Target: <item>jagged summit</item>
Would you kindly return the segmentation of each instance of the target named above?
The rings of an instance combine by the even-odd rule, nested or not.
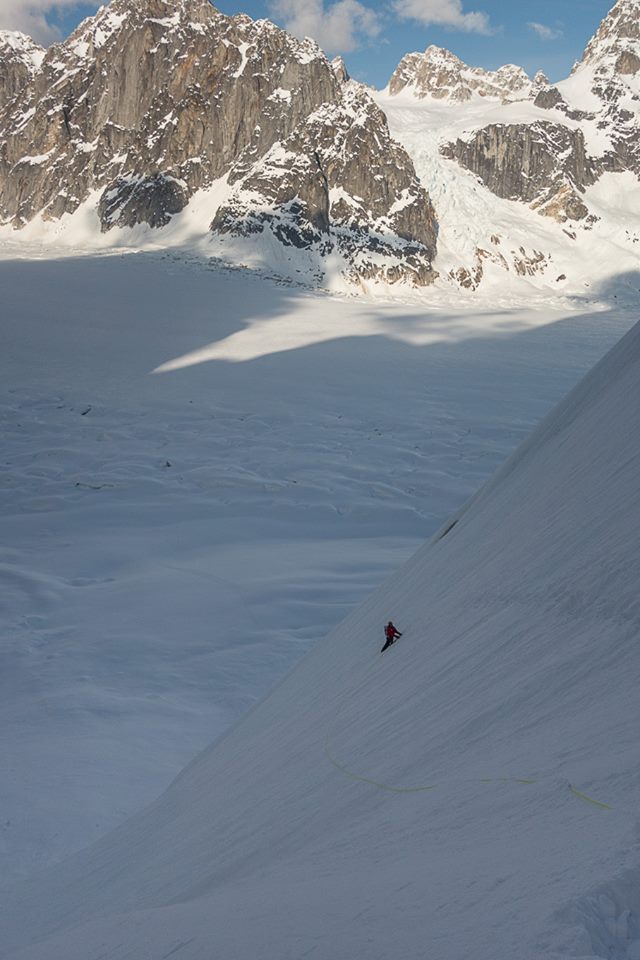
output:
[[[390,80],[389,91],[393,96],[408,88],[418,97],[431,97],[435,99],[463,102],[470,100],[474,95],[496,100],[521,99],[531,95],[532,82],[524,70],[516,65],[507,64],[494,71],[471,67],[447,49],[432,45],[422,53],[411,53],[404,57]]]
[[[19,93],[33,77],[41,65],[45,55],[45,50],[37,44],[29,37],[21,32],[0,30],[0,110]]]
[[[589,65],[627,77],[636,75],[640,70],[640,0],[619,0],[605,18],[586,48],[582,60],[575,66],[574,71],[585,65]]]
[[[331,62],[331,64],[337,79],[342,83],[347,82],[350,78],[346,64],[344,60],[341,56],[336,56]]]
[[[39,67],[45,54],[44,48],[37,44],[27,35],[19,31],[0,30],[0,54],[4,54],[7,51],[12,51],[19,57]]]

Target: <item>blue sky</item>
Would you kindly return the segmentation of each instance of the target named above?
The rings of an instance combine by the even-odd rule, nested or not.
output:
[[[342,53],[353,76],[379,87],[384,86],[402,56],[411,50],[421,50],[432,43],[446,47],[472,65],[495,68],[506,62],[519,63],[531,74],[542,68],[553,81],[565,77],[601,20],[613,4],[613,0],[523,0],[508,3],[501,0],[389,0],[218,0],[217,6],[224,13],[246,12],[254,18],[269,17],[294,32],[312,34],[330,54]],[[0,0],[0,27],[25,29],[30,11],[39,18],[31,33],[40,32],[39,41],[51,39],[54,31],[65,36],[82,18],[95,12],[99,3],[75,3],[71,0],[60,0],[55,4],[49,0]]]

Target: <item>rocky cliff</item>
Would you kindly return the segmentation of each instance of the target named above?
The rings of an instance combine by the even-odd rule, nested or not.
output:
[[[348,80],[337,103],[322,106],[299,124],[289,137],[275,144],[258,162],[241,157],[231,172],[232,193],[216,214],[212,229],[241,236],[260,232],[267,226],[284,245],[301,248],[315,246],[325,254],[337,252],[350,264],[349,272],[353,280],[382,278],[391,283],[408,276],[416,285],[424,285],[432,279],[430,260],[435,254],[436,225],[434,211],[405,151],[391,139],[383,114],[360,85]],[[265,202],[260,209],[252,200],[257,195]]]
[[[24,80],[19,98],[8,99],[0,114],[0,218],[19,227],[38,216],[55,220],[95,197],[103,231],[143,223],[162,228],[198,192],[224,180],[231,190],[221,210],[211,209],[212,230],[242,236],[270,231],[280,243],[312,250],[320,258],[337,251],[344,260],[344,270],[354,279],[368,277],[429,283],[436,239],[434,212],[406,153],[390,139],[385,118],[362,89],[347,80],[346,72],[330,64],[314,42],[296,40],[269,22],[222,15],[206,0],[113,0],[63,42],[50,48],[36,69]]]
[[[538,122],[530,124],[491,125],[480,130],[468,141],[460,139],[443,147],[443,154],[457,160],[465,167],[477,174],[486,186],[499,197],[527,202],[536,210],[560,220],[580,220],[588,216],[589,212],[581,197],[585,187],[595,182],[597,175],[596,163],[587,155],[583,133],[578,129],[570,129],[558,123]]]
[[[570,80],[565,84],[570,94],[586,87],[593,101],[587,108],[592,115],[605,142],[602,154],[602,169],[618,171],[629,169],[640,177],[640,0],[618,0],[587,46],[581,61],[575,65]]]

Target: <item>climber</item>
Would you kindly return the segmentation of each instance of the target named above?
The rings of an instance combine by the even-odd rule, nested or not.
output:
[[[384,630],[386,641],[381,651],[383,652],[394,643],[396,639],[402,636],[402,633],[397,630],[392,621],[389,621],[385,627]]]

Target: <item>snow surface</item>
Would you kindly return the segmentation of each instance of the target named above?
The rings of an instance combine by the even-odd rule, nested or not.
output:
[[[18,821],[67,794],[72,814],[91,780],[109,802],[161,779],[187,754],[257,694],[452,511],[629,320],[615,313],[579,316],[512,311],[510,332],[489,317],[315,296],[199,267],[139,257],[1,263],[8,341],[2,383],[7,435],[2,544],[10,544],[3,570],[10,582],[3,698],[3,749],[23,806],[10,797]],[[433,539],[312,649],[275,691],[183,771],[164,796],[114,833],[6,899],[1,955],[12,960],[137,960],[179,955],[182,960],[255,957],[384,960],[388,957],[493,960],[636,956],[638,936],[638,602],[640,334],[639,326],[580,385],[466,507],[449,519]],[[295,312],[309,328],[308,344],[289,342],[285,317]],[[392,616],[404,635],[382,658],[381,625]],[[317,320],[335,322],[335,339],[313,340]],[[431,325],[443,332],[417,346],[415,333]],[[238,350],[244,326],[250,349]],[[180,356],[180,366],[152,374]]]
[[[5,348],[2,353],[3,483],[0,569],[3,586],[2,758],[3,878],[7,889],[42,865],[91,841],[151,800],[195,753],[223,732],[478,487],[551,406],[631,323],[636,311],[606,308],[608,299],[638,278],[620,278],[590,302],[539,297],[527,306],[461,298],[454,304],[321,296],[198,260],[151,254],[51,258],[37,246],[27,259],[0,260]],[[536,623],[550,626],[539,672],[564,696],[581,654],[575,618],[589,596],[566,599],[527,574],[515,603],[508,580],[523,559],[506,548],[495,510],[480,536],[459,540],[464,521],[442,543],[461,544],[441,570],[439,560],[419,584],[400,576],[313,653],[276,695],[179,779],[166,799],[80,861],[70,874],[53,874],[57,889],[13,908],[0,955],[46,931],[46,903],[75,921],[145,905],[152,913],[105,921],[20,955],[33,958],[158,957],[178,949],[184,958],[264,956],[299,957],[316,945],[316,957],[388,957],[394,941],[410,959],[429,941],[440,958],[510,956],[501,946],[489,954],[496,917],[512,939],[517,935],[504,919],[508,904],[532,898],[529,922],[542,923],[584,867],[579,892],[611,875],[590,867],[595,841],[578,857],[576,833],[594,830],[591,805],[567,794],[565,777],[616,806],[609,822],[619,824],[624,789],[582,744],[580,703],[595,709],[587,729],[597,745],[611,734],[593,686],[548,713],[562,718],[563,746],[545,716],[519,714],[510,685],[526,689],[525,669],[536,654]],[[440,794],[392,795],[347,779],[328,758],[352,772],[394,785],[440,784]],[[396,616],[406,635],[381,673],[377,665],[381,621]],[[535,776],[538,786],[465,783],[476,777]],[[522,499],[533,506],[546,495],[541,468]],[[535,869],[517,879],[524,834]],[[611,758],[626,756],[622,734],[608,744]],[[541,543],[526,562],[548,570]],[[520,644],[504,663],[511,630]],[[568,849],[569,867],[548,858]],[[538,591],[548,598],[549,611],[536,609]],[[606,560],[613,585],[620,576],[617,564]],[[518,515],[511,494],[504,513]],[[569,521],[553,514],[561,534]]]

